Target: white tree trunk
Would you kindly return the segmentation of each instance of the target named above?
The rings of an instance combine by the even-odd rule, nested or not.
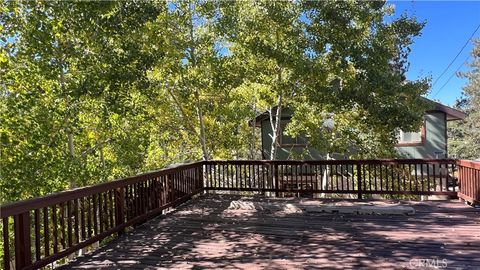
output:
[[[270,117],[270,121],[272,128],[272,139],[270,157],[271,160],[277,160],[277,155],[279,143],[280,130],[283,100],[283,89],[281,88],[282,80],[282,68],[279,66],[277,66],[277,76],[276,85],[278,94],[277,101],[277,109],[275,117],[275,121],[273,124],[273,116],[271,110],[269,111]],[[279,37],[278,29],[276,29],[276,49],[280,46],[281,41]]]
[[[326,168],[322,177],[322,190],[326,190],[328,186],[328,179],[330,171],[329,167],[330,166],[326,165]],[[320,196],[320,198],[324,198],[326,197],[326,193],[321,193]],[[327,153],[327,155],[326,159],[329,160],[331,159],[330,153]]]
[[[199,140],[201,145],[203,160],[209,160],[209,155],[207,150],[206,143],[205,128],[203,118],[203,113],[201,107],[200,95],[199,90],[195,85],[194,87],[195,105],[196,109],[199,127],[200,130],[199,135]],[[190,27],[189,31],[191,44],[189,50],[190,48],[190,56],[193,68],[197,68],[196,47],[196,43],[194,31],[194,15],[196,8],[195,4],[192,2],[190,2],[190,23],[189,27]]]
[[[274,121],[272,113],[270,110],[270,121],[272,129],[272,134],[271,138],[272,138],[270,155],[270,159],[272,160],[276,160],[277,158],[277,152],[279,144],[280,130],[281,121],[282,107],[282,103],[283,95],[279,94],[277,102],[277,108],[276,112],[275,119]]]
[[[75,157],[74,154],[74,146],[73,133],[70,127],[68,127],[67,132],[68,149],[69,155],[72,161],[73,161]],[[61,69],[59,81],[60,83],[60,87],[64,93],[65,89],[65,72],[63,66],[64,65],[61,65]],[[75,180],[72,176],[70,179],[70,189],[76,188],[76,182]],[[67,96],[67,104],[69,99]],[[70,106],[70,104],[67,105]]]
[[[206,145],[205,130],[205,128],[203,120],[203,114],[201,108],[200,100],[200,96],[198,92],[198,90],[195,91],[196,105],[197,115],[198,119],[200,132],[199,134],[199,138],[202,150],[203,156],[203,160],[209,160],[209,157]]]
[[[255,117],[252,122],[252,128],[251,132],[252,132],[251,136],[250,155],[250,159],[255,159],[255,153],[256,135],[256,128]],[[253,110],[254,116],[256,113],[256,100],[254,96],[253,103]]]

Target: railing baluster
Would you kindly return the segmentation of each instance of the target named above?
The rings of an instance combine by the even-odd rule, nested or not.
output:
[[[40,260],[41,256],[41,245],[40,236],[41,238],[40,229],[40,216],[39,209],[35,209],[34,212],[34,222],[35,236],[34,234],[35,240],[35,257],[37,261]]]
[[[405,164],[402,164],[402,170],[400,170],[400,164],[397,164],[397,177],[398,187],[397,191],[399,191],[399,192],[403,190],[402,184],[400,179],[401,175],[400,173],[404,171],[405,171]],[[405,176],[403,179],[403,186],[405,186]]]
[[[98,235],[98,219],[99,215],[98,214],[99,212],[97,211],[98,207],[97,201],[98,201],[97,197],[94,193],[92,196],[92,209],[93,227],[93,231],[94,235]]]
[[[80,226],[79,221],[79,200],[81,199],[76,199],[72,202],[74,202],[74,208],[73,212],[74,216],[74,230],[75,244],[77,244],[80,242],[80,238],[79,227]]]
[[[425,178],[424,171],[424,164],[421,164],[420,168],[421,178],[421,190],[422,192],[425,191],[425,181],[424,176]]]
[[[226,178],[225,177],[226,173],[225,164],[222,164],[221,167],[221,178],[220,178],[222,182],[222,188],[227,188],[228,186],[228,182],[226,182]]]
[[[72,216],[71,201],[68,201],[67,204],[67,233],[68,247],[71,247],[73,243],[72,234]]]
[[[430,191],[431,187],[430,178],[430,165],[428,164],[426,164],[427,176],[427,191]]]
[[[341,186],[345,186],[346,183],[346,188],[346,190],[351,190],[350,187],[350,179],[349,175],[350,173],[349,169],[349,165],[346,165],[346,181],[347,182]],[[342,167],[342,175],[344,174],[344,170]],[[342,178],[342,183],[343,181],[343,176]],[[353,187],[352,190],[354,189]]]
[[[159,208],[161,206],[160,199],[160,177],[156,177],[154,180],[154,192],[153,190],[154,198],[154,202],[155,202],[154,206],[155,208]],[[115,202],[115,207],[117,204],[115,200]],[[116,216],[115,219],[116,221]]]
[[[80,235],[78,243],[86,239],[85,227],[85,198],[79,198],[80,216]]]
[[[142,214],[145,214],[148,210],[148,196],[149,192],[148,191],[149,189],[148,184],[148,180],[146,180],[141,182],[142,198]],[[179,184],[177,187],[179,194],[183,191],[181,186]],[[178,177],[179,179],[181,176],[179,172]]]
[[[109,214],[109,220],[110,224],[109,228],[111,228],[115,227],[114,220],[114,209],[116,209],[116,207],[114,208],[113,200],[112,195],[113,197],[113,192],[114,191],[110,190],[108,192],[108,208],[110,209]]]
[[[146,183],[147,182],[143,181],[139,183],[140,195],[140,215],[146,213],[146,198],[147,194],[146,189]],[[179,193],[181,192],[180,187],[177,182],[176,188],[175,189],[177,193]],[[177,177],[178,179],[178,175],[177,173]]]
[[[50,247],[49,243],[50,237],[49,228],[48,213],[48,209],[49,208],[45,207],[43,209],[43,219],[44,237],[44,252],[46,257],[48,257],[50,254]]]
[[[28,266],[32,265],[31,250],[30,225],[30,212],[25,212],[14,216],[14,225],[15,247],[15,261],[16,269],[21,269]]]
[[[222,187],[225,188],[229,188],[230,186],[228,179],[228,164],[222,164]]]
[[[379,165],[379,170],[380,186],[380,191],[384,191],[383,184],[384,180],[383,178],[383,174],[382,167],[383,167],[381,163]]]
[[[216,164],[212,164],[210,169],[211,179],[211,186],[212,188],[216,188],[217,186],[216,168],[217,165]]]
[[[440,191],[442,192],[444,191],[443,178],[444,174],[443,176],[444,169],[443,171],[442,165],[446,165],[442,163],[440,163],[439,166],[439,175]]]
[[[256,189],[258,189],[258,181],[257,168],[256,170],[257,166],[258,165],[254,164],[252,165],[253,181],[253,187]]]
[[[315,165],[313,164],[308,164],[307,167],[308,168],[307,172],[310,179],[310,183],[309,184],[310,188],[309,189],[309,193],[313,196],[315,188],[314,189],[315,184],[315,180],[314,179],[316,175],[315,174]]]
[[[99,193],[98,196],[98,212],[99,228],[99,232],[100,234],[104,232],[104,227],[105,223],[104,218],[104,211],[105,213],[106,209],[104,209],[104,204],[103,193]]]
[[[10,268],[10,252],[9,233],[9,217],[6,217],[2,219],[3,227],[3,242],[4,240],[3,249],[3,266],[5,270],[9,270]]]
[[[292,181],[291,186],[294,186],[289,188],[293,193],[296,190],[298,190],[298,175],[299,177],[298,170],[298,166],[295,164],[291,166],[291,175]]]
[[[369,191],[372,191],[372,186],[371,171],[371,165],[369,162],[368,167],[368,177],[369,187]],[[365,170],[366,170],[365,166],[363,166],[363,175],[365,176]],[[365,177],[364,179],[365,182]]]
[[[60,203],[60,239],[63,250],[64,249],[66,248],[66,244],[65,229],[66,231],[65,224],[65,203],[61,202],[63,203]]]
[[[115,207],[116,213],[115,211],[116,217],[115,215],[116,226],[119,226],[123,224],[125,220],[124,214],[125,212],[125,196],[124,189],[122,188],[119,188],[115,189]],[[124,228],[117,233],[120,235],[124,233]]]
[[[276,192],[275,193],[275,197],[279,197],[279,193],[280,194],[278,190],[280,189],[279,184],[280,182],[278,178],[279,176],[278,169],[278,165],[276,164],[272,164],[273,166],[274,178],[275,184],[275,188]]]
[[[363,167],[359,164],[357,164],[357,179],[358,199],[362,199],[363,197],[362,190],[362,180],[363,178],[361,172],[361,167]]]
[[[213,165],[209,164],[210,165],[206,165],[208,166],[208,170],[207,172],[208,176],[208,180],[207,185],[209,187],[214,187],[214,181],[212,173],[213,169]]]
[[[52,219],[53,227],[52,229],[53,237],[52,241],[53,245],[53,252],[54,254],[58,253],[58,236],[57,217],[57,212],[56,205],[53,205],[52,208]]]
[[[394,166],[390,164],[391,165],[386,165],[387,169],[387,172],[389,169],[390,173],[389,172],[390,179],[390,191],[395,191],[395,181],[394,170]]]
[[[140,184],[138,183],[137,182],[134,186],[134,197],[135,205],[133,217],[136,217],[140,215],[141,213],[141,195]]]

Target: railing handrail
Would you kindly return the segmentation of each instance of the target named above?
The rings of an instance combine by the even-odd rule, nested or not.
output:
[[[308,164],[315,165],[332,165],[343,164],[347,165],[366,164],[433,164],[444,163],[455,164],[457,160],[455,159],[344,159],[340,160],[341,159],[337,160],[214,160],[204,161],[204,164],[212,165],[215,164],[233,164],[231,165],[240,164],[259,164],[296,165]]]
[[[480,161],[462,160],[457,160],[457,165],[459,169],[458,173],[459,183],[460,187],[458,193],[457,192],[458,197],[472,204],[480,204]]]
[[[119,179],[108,182],[72,189],[58,192],[40,197],[33,198],[10,203],[0,206],[0,218],[3,218],[20,214],[29,211],[34,210],[64,202],[64,201],[76,199],[94,194],[100,193],[105,191],[123,187],[143,181],[150,178],[162,176],[170,173],[174,173],[186,169],[193,168],[204,163],[206,161],[198,161],[190,163],[183,164],[173,167],[165,168]]]
[[[457,165],[458,165],[474,169],[479,170],[480,170],[480,161],[464,160],[456,160]]]

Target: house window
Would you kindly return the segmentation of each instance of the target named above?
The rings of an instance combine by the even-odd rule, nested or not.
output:
[[[301,136],[295,137],[290,136],[286,134],[285,129],[288,122],[289,121],[282,121],[281,123],[281,127],[280,134],[281,134],[280,138],[280,142],[281,146],[306,146],[306,142],[305,138]]]
[[[397,135],[398,141],[397,147],[398,146],[410,146],[421,145],[424,143],[425,139],[425,126],[423,125],[419,131],[415,132],[405,132],[401,130],[400,129]]]
[[[420,131],[416,132],[404,132],[400,130],[399,135],[399,142],[412,143],[417,143],[421,142],[421,133]]]

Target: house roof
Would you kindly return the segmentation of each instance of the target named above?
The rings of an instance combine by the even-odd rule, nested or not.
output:
[[[260,114],[255,117],[254,122],[255,126],[257,127],[261,127],[261,122],[264,120],[269,119],[269,115],[268,111],[266,111]],[[253,123],[253,121],[251,119],[249,122],[249,126],[251,126]],[[276,106],[271,109],[276,111],[277,106]]]
[[[427,112],[438,111],[443,112],[445,113],[447,117],[447,121],[457,120],[461,120],[465,119],[466,115],[466,113],[457,109],[450,107],[435,101],[425,98],[424,99],[429,103],[433,104],[434,108],[432,109],[427,111]]]
[[[447,117],[447,121],[461,120],[465,119],[466,115],[466,113],[457,109],[448,106],[432,100],[422,97],[424,100],[433,105],[432,109],[425,111],[428,112],[434,112],[438,111],[443,112],[445,113]],[[263,120],[269,119],[269,115],[268,111],[266,111],[256,116],[254,120],[255,122],[255,126],[260,127]],[[273,107],[272,110],[276,112],[276,107]],[[252,125],[252,121],[250,121],[249,124]]]

